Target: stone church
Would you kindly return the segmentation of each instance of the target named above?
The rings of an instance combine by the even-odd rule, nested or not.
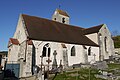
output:
[[[60,65],[64,65],[63,66],[64,69],[75,64],[79,64],[81,63],[85,64],[89,63],[93,63],[97,61],[102,61],[106,59],[109,59],[110,56],[114,55],[114,46],[110,31],[108,29],[106,24],[103,24],[96,26],[88,28],[78,27],[80,26],[74,26],[69,24],[70,17],[67,12],[64,11],[59,9],[56,9],[52,17],[52,20],[47,19],[34,16],[27,15],[25,14],[21,14],[19,18],[15,33],[14,33],[13,37],[9,39],[8,48],[8,64],[12,62],[20,64],[19,71],[19,77],[25,77],[30,76],[34,74],[34,67],[37,66],[41,68],[44,68],[41,66],[45,66],[45,70],[49,68],[50,70],[54,68],[56,68]]]

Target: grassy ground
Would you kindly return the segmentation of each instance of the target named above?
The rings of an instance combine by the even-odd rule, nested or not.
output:
[[[118,70],[120,70],[120,64],[116,63],[112,63],[108,64],[109,69],[108,67],[108,72],[110,72],[116,75],[120,75],[120,72],[115,71]]]
[[[99,70],[91,69],[79,68],[81,69],[76,69],[78,70],[74,69],[68,72],[64,72],[60,74],[58,74],[54,80],[90,80],[88,79],[93,80],[103,80],[105,79],[100,79],[95,77],[95,74],[99,74],[98,71]],[[51,76],[51,78],[52,78],[52,77]]]
[[[120,64],[116,63],[112,63],[108,64],[109,69],[120,69]]]
[[[95,75],[100,73],[97,71],[99,70],[93,69],[82,68],[78,68],[76,69],[72,69],[68,71],[61,73],[58,74],[54,80],[103,80],[105,79],[96,78]],[[119,69],[120,71],[120,64],[115,63],[112,63],[108,64],[108,69],[105,71],[110,72],[114,74],[120,75],[120,72],[116,72],[115,69]],[[49,80],[52,80],[53,76],[49,77],[52,78]]]

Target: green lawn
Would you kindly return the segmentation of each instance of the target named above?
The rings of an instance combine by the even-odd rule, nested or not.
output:
[[[91,80],[105,80],[103,79],[99,79],[94,76],[95,74],[99,74],[98,71],[99,70],[92,69],[88,69],[83,68],[79,69],[75,70],[76,69],[69,71],[71,72],[65,72],[58,74],[54,80],[89,80],[90,77],[90,79]],[[90,76],[88,75],[90,74]],[[52,78],[52,77],[51,76],[51,78]],[[90,72],[90,73],[89,73],[89,72]]]
[[[118,69],[116,70],[120,70],[120,64],[116,63],[112,63],[108,64],[109,69],[108,67],[108,72],[110,72],[117,75],[120,75],[120,72],[117,72],[114,70]]]
[[[108,64],[109,69],[120,69],[120,64],[116,63],[112,63]]]
[[[76,69],[72,69],[68,71],[61,73],[58,74],[54,80],[89,80],[90,77],[90,80],[103,80],[105,79],[96,78],[95,75],[100,73],[97,71],[99,70],[93,69],[82,68],[78,68]],[[115,69],[120,69],[120,64],[115,63],[112,63],[108,64],[108,69],[106,71],[114,73],[112,74],[116,74],[120,75],[120,72],[116,73],[118,72],[115,72]],[[53,76],[53,74],[50,78],[50,80],[52,80]]]

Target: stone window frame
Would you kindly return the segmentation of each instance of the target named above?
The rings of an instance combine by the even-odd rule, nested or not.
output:
[[[42,55],[44,57],[50,57],[51,47],[50,49],[50,44],[48,43],[43,46]]]
[[[71,51],[71,56],[76,56],[76,53],[75,46],[72,46]]]
[[[56,21],[56,18],[53,19]]]
[[[65,23],[66,22],[64,16],[62,19],[62,23]]]
[[[91,56],[91,45],[88,49],[88,56]]]
[[[108,52],[107,47],[107,37],[105,35],[104,41],[105,51]]]

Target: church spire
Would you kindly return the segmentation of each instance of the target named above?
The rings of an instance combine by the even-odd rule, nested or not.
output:
[[[57,21],[62,23],[69,24],[69,16],[67,12],[60,9],[56,9],[52,17],[52,20]]]

